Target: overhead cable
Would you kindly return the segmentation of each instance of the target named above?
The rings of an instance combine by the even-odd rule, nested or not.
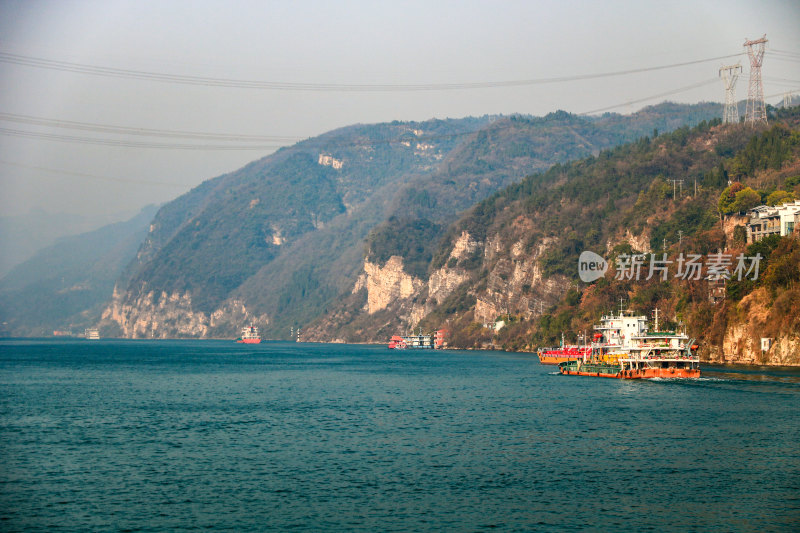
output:
[[[101,133],[107,133],[155,137],[224,141],[263,142],[295,142],[301,140],[301,137],[241,134],[212,133],[129,127],[71,121],[0,112],[0,121],[7,121],[25,124],[69,129]]]
[[[742,56],[741,53],[663,65],[597,73],[545,78],[499,81],[452,83],[405,84],[359,84],[313,83],[243,80],[160,73],[98,66],[39,58],[30,56],[0,52],[0,62],[38,68],[116,78],[120,78],[204,86],[287,91],[352,92],[388,92],[456,90],[527,86],[613,77],[669,69]]]
[[[718,78],[712,78],[705,81],[700,82],[655,95],[650,96],[634,100],[630,100],[620,104],[583,112],[577,114],[582,115],[587,115],[605,112],[614,109],[633,104],[640,103],[658,98],[669,96],[701,87],[718,83]]]
[[[62,169],[55,169],[44,167],[11,162],[10,161],[0,160],[0,164],[21,168],[46,172],[61,175],[89,178],[97,180],[121,183],[128,183],[140,185],[151,185],[180,188],[184,189],[188,187],[186,184],[180,184],[147,180],[133,179],[117,178],[86,173],[66,171]]]
[[[106,139],[34,132],[5,128],[0,128],[0,134],[19,137],[40,139],[81,144],[91,144],[117,147],[140,148],[217,151],[224,150],[256,150],[260,151],[273,150],[284,145],[226,145],[204,144],[175,144],[133,141],[121,139]]]

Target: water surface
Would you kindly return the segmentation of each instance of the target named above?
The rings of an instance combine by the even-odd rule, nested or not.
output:
[[[0,341],[0,529],[10,531],[176,531],[194,529],[249,531],[480,531],[645,530],[668,531],[797,531],[800,513],[800,370],[706,365],[699,380],[632,381],[561,376],[528,354],[451,351],[392,351],[375,346],[268,343],[247,346],[223,341],[11,341]]]

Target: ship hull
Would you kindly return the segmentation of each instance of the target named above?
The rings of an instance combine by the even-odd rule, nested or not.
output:
[[[586,364],[579,370],[566,366],[559,366],[559,372],[564,375],[611,378],[622,379],[643,379],[666,378],[696,378],[700,377],[700,370],[697,368],[648,368],[621,370],[619,366],[605,365],[594,365]]]
[[[237,343],[252,344],[259,344],[261,341],[260,337],[255,339],[240,339],[236,341]]]
[[[580,359],[584,359],[591,354],[591,348],[587,346],[566,346],[558,348],[542,348],[538,350],[537,354],[540,364],[545,365],[557,365],[561,363],[572,361],[576,361]]]
[[[540,364],[545,365],[557,365],[564,362],[573,361],[577,360],[581,356],[563,356],[545,355],[541,354],[538,356]]]

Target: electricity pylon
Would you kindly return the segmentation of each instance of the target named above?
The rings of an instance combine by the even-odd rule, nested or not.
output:
[[[721,67],[719,71],[719,75],[722,79],[725,86],[726,92],[725,104],[723,118],[723,123],[731,123],[735,124],[739,122],[738,105],[736,101],[735,91],[735,87],[739,74],[742,70],[742,66],[738,63],[735,65]]]
[[[765,35],[760,39],[752,41],[746,40],[743,46],[747,47],[747,51],[750,61],[750,74],[747,107],[746,110],[745,123],[754,125],[760,123],[767,124],[767,119],[763,91],[763,86],[761,74],[761,70],[766,42],[768,42]]]

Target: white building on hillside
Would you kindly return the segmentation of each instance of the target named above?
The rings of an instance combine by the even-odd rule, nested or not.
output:
[[[749,221],[747,225],[747,242],[751,243],[759,241],[767,236],[776,234],[782,236],[790,235],[798,228],[800,228],[800,200],[796,200],[779,206],[768,206],[764,205],[753,208],[748,212],[749,216]]]

